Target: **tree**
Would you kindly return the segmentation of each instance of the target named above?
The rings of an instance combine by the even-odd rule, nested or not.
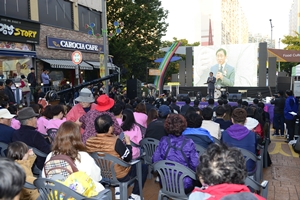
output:
[[[114,63],[122,68],[126,74],[122,74],[123,78],[127,79],[133,75],[142,81],[146,79],[146,75],[147,67],[151,68],[153,64],[154,55],[159,49],[161,45],[161,37],[165,34],[168,24],[164,21],[167,18],[168,12],[161,7],[161,0],[136,0],[133,2],[130,0],[107,0],[107,12],[108,32],[113,32],[115,28],[114,23],[115,21],[124,22],[124,26],[122,29],[121,33],[113,37],[109,38],[109,53],[114,56]]]
[[[294,32],[296,33],[296,36],[286,35],[281,41],[282,43],[288,45],[283,49],[288,50],[300,50],[300,34],[298,32]],[[281,66],[281,70],[286,72],[290,74],[288,75],[291,75],[292,67],[300,63],[297,63],[285,62],[280,64]]]

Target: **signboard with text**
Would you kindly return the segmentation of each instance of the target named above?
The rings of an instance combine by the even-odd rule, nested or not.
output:
[[[75,50],[79,50],[83,52],[96,53],[104,52],[103,51],[103,45],[94,44],[90,43],[83,42],[70,40],[57,38],[49,37],[47,35],[47,48],[56,49],[69,50],[73,51]]]
[[[3,41],[9,41],[26,43],[39,44],[40,28],[40,24],[36,22],[26,21],[18,19],[1,16],[0,17],[0,40]]]

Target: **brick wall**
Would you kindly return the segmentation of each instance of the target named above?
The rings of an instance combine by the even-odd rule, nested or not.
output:
[[[40,44],[36,45],[36,49],[37,57],[40,58],[58,59],[62,59],[71,60],[71,56],[73,51],[66,50],[52,49],[48,49],[46,43],[46,36],[76,41],[83,42],[87,42],[89,43],[103,45],[103,39],[96,38],[93,36],[89,35],[86,33],[84,33],[76,31],[68,30],[51,26],[41,25],[40,30]],[[82,52],[84,61],[85,60],[94,61],[98,61],[99,59],[99,54],[95,53],[92,53]]]

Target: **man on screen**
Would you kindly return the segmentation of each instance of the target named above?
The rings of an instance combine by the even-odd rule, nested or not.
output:
[[[219,86],[234,86],[235,76],[235,71],[234,67],[231,66],[226,63],[226,56],[227,54],[225,49],[221,48],[217,50],[216,55],[218,64],[212,66],[210,71],[214,74],[216,74],[216,85]]]
[[[210,71],[209,76],[207,80],[208,88],[207,87],[209,98],[210,99],[214,99],[214,95],[215,85],[216,79],[213,75],[213,72],[211,72]]]

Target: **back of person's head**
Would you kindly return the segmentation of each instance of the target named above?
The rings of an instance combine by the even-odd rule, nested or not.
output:
[[[22,160],[25,155],[28,151],[28,147],[25,143],[20,141],[15,141],[17,142],[13,142],[8,145],[7,153],[7,157],[12,159],[15,160]]]
[[[0,86],[4,86],[4,82],[2,81],[0,81]]]
[[[43,106],[39,104],[31,104],[30,107],[33,108],[34,112],[38,114],[40,114],[41,109],[42,111]]]
[[[206,107],[202,109],[202,115],[204,120],[211,120],[213,116],[213,109],[209,107]]]
[[[209,99],[208,102],[209,105],[214,105],[215,101],[214,103],[214,99]]]
[[[22,74],[21,77],[21,79],[25,79],[26,78],[25,75]]]
[[[6,79],[5,84],[8,85],[14,82],[10,79]]]
[[[139,102],[135,108],[136,113],[137,112],[146,114],[146,107],[144,103],[140,102],[140,104]]]
[[[173,97],[172,100],[171,98],[172,103],[176,103],[177,101],[177,99]]]
[[[1,181],[0,188],[0,199],[3,200],[8,200],[19,199],[17,196],[19,195],[25,183],[26,175],[22,167],[15,162],[8,158],[4,157],[0,157],[0,183]]]
[[[251,192],[239,192],[239,193],[227,195],[221,198],[221,200],[242,200],[240,199],[245,200],[258,200],[258,198]]]
[[[231,118],[232,118],[234,124],[235,123],[239,123],[244,124],[246,120],[247,116],[247,113],[245,109],[241,108],[235,108],[237,109],[233,110]]]
[[[123,108],[122,104],[118,103],[116,103],[112,108],[111,110],[115,116],[120,115],[122,113],[123,109]]]
[[[52,106],[52,110],[51,111],[53,116],[56,116],[60,114],[60,113],[64,114],[64,109],[62,105],[54,105],[56,106]]]
[[[257,106],[260,108],[264,109],[265,105],[263,102],[259,102]]]
[[[113,128],[114,123],[112,119],[109,115],[105,114],[98,116],[95,120],[95,129],[97,133],[102,134],[108,133],[111,126]]]
[[[187,125],[186,119],[181,115],[179,114],[170,114],[165,121],[164,126],[165,129],[167,133],[178,137],[178,136],[182,135],[182,132],[186,129]]]
[[[259,101],[259,100],[255,98],[253,101],[254,104],[257,105]]]
[[[44,111],[40,114],[43,116],[48,119],[52,119],[53,117],[52,110],[52,106],[51,105],[47,105],[44,109]]]
[[[135,119],[133,113],[133,111],[129,109],[124,109],[122,113],[123,117],[123,122],[121,127],[123,130],[124,131],[128,131],[132,129],[134,124],[135,124]]]
[[[18,110],[17,106],[13,105],[9,105],[8,109],[7,107],[8,111],[12,114],[15,114],[16,115],[18,111]]]
[[[195,107],[189,107],[186,111],[185,116],[189,115],[191,113],[195,113],[196,112]]]
[[[226,100],[223,100],[223,105],[227,105],[228,104],[228,100],[224,99]]]
[[[201,102],[197,99],[195,99],[194,102],[194,107],[198,107],[200,103]]]
[[[129,98],[125,98],[124,102],[127,104],[130,103],[130,99]]]
[[[278,90],[278,94],[282,97],[284,97],[284,93],[281,89],[279,92]]]
[[[216,101],[218,102],[218,105],[222,106],[223,104],[223,100],[219,99],[221,100]]]
[[[171,112],[171,111],[170,107],[165,105],[161,105],[160,107],[159,105],[159,109],[158,113],[160,118],[167,118],[167,117]]]
[[[79,151],[85,151],[85,147],[82,141],[80,130],[80,128],[76,123],[69,121],[65,121],[67,122],[62,123],[59,128],[56,134],[56,136],[53,142],[52,146],[52,150],[55,156],[56,155],[61,154],[66,155],[70,157],[74,160],[77,159],[80,161],[78,154]]]
[[[241,105],[245,107],[247,107],[249,105],[247,101],[242,101],[242,104]]]
[[[293,91],[291,90],[286,90],[286,95],[291,96],[293,96]]]
[[[254,111],[253,107],[246,107],[245,109],[247,113],[247,117],[252,117],[253,119],[254,115],[255,109]]]
[[[216,116],[219,117],[223,117],[226,111],[224,107],[220,105],[221,106],[217,106],[215,112],[216,112]]]
[[[185,103],[188,104],[190,104],[191,103],[191,99],[188,97],[185,98]]]
[[[201,127],[202,123],[202,117],[198,114],[195,112],[191,113],[190,114],[185,116],[187,123],[187,127],[192,128],[197,128]]]
[[[151,123],[153,120],[158,118],[158,113],[157,109],[153,108],[151,108],[148,113],[147,124]]]
[[[247,172],[244,155],[238,149],[229,147],[224,144],[217,144],[215,143],[208,146],[207,150],[201,155],[199,160],[199,164],[196,169],[197,177],[200,177],[200,181],[208,185],[216,185],[225,183],[234,184],[244,184],[244,181],[247,176]]]

